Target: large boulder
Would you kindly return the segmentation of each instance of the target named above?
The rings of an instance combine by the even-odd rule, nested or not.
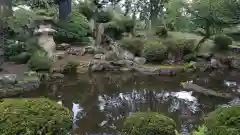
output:
[[[65,135],[70,134],[70,133],[72,129],[72,113],[67,109],[53,101],[47,100],[49,99],[40,98],[38,99],[4,99],[0,104],[0,134],[3,135],[15,135],[19,134],[30,135],[35,135],[39,134],[44,135]]]

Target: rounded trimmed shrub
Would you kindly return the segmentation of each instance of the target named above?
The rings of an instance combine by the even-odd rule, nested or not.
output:
[[[215,35],[214,42],[216,45],[217,49],[221,50],[228,49],[228,46],[232,44],[233,43],[233,39],[231,37],[224,35],[217,35],[216,37]]]
[[[90,26],[89,25],[87,20],[85,16],[80,13],[79,13],[74,10],[72,14],[71,19],[69,22],[65,22],[59,21],[58,22],[54,24],[54,28],[57,32],[54,33],[54,40],[59,43],[66,42],[64,43],[82,42],[83,38],[86,37],[91,34]]]
[[[140,56],[142,52],[144,45],[144,40],[140,38],[123,38],[122,41],[121,39],[119,44],[122,48],[127,50],[136,56]]]
[[[176,125],[176,123],[172,119],[161,114],[160,114],[153,112],[147,112],[145,113],[136,113],[135,115],[131,116],[128,117],[124,122],[122,133],[125,135],[175,135]]]
[[[51,58],[48,57],[46,52],[40,51],[36,51],[32,56],[28,62],[28,65],[31,70],[36,71],[49,71],[52,65],[52,61]]]
[[[219,108],[213,112],[209,114],[208,115],[205,119],[205,124],[208,129],[208,134],[213,135],[239,135],[240,131],[240,106],[231,106],[233,107],[225,108]]]
[[[40,99],[4,99],[0,104],[0,111],[1,109],[0,118],[0,134],[3,135],[66,135],[70,133],[72,129],[72,113],[67,109],[50,100],[42,98],[38,98]]]
[[[167,28],[163,26],[157,26],[156,29],[156,34],[155,32],[156,35],[161,37],[162,36],[167,36],[168,34]]]
[[[145,57],[146,58],[148,62],[162,62],[162,61],[167,59],[167,52],[168,48],[166,46],[159,42],[154,42],[152,43],[151,43],[145,46],[142,53],[143,57]]]
[[[99,12],[98,12],[96,21],[99,23],[105,23],[110,22],[113,18],[113,14],[109,11],[101,11]]]

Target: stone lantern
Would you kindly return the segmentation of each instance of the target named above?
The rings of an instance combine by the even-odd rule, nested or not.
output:
[[[34,33],[37,37],[38,41],[38,45],[44,49],[47,53],[49,57],[53,57],[53,54],[56,49],[56,43],[54,41],[53,37],[53,33],[56,32],[54,29],[52,29],[50,24],[41,24],[37,30],[36,28]]]

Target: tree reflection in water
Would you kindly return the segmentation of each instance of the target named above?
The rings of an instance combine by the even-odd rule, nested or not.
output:
[[[226,100],[219,98],[211,97],[200,94],[182,90],[180,86],[180,82],[193,79],[191,75],[178,76],[174,77],[147,76],[131,74],[107,74],[81,75],[74,77],[69,77],[59,83],[54,83],[54,91],[49,91],[49,87],[41,88],[41,93],[36,93],[36,90],[33,94],[25,95],[25,97],[32,97],[32,95],[42,96],[46,96],[54,100],[61,101],[63,105],[73,110],[74,115],[73,122],[75,128],[75,133],[79,135],[97,135],[118,134],[117,130],[121,128],[124,118],[137,112],[150,111],[160,112],[172,118],[176,121],[179,130],[182,131],[183,135],[187,135],[201,123],[200,117],[205,114],[215,109],[218,105],[225,104],[230,104]],[[210,77],[208,78],[209,82],[214,82],[214,78],[213,81]],[[204,78],[209,77],[208,76],[201,76]]]

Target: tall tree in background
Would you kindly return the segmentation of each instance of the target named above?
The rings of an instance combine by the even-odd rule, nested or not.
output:
[[[59,18],[61,21],[65,21],[69,20],[70,15],[72,10],[72,0],[58,0],[59,8]]]

